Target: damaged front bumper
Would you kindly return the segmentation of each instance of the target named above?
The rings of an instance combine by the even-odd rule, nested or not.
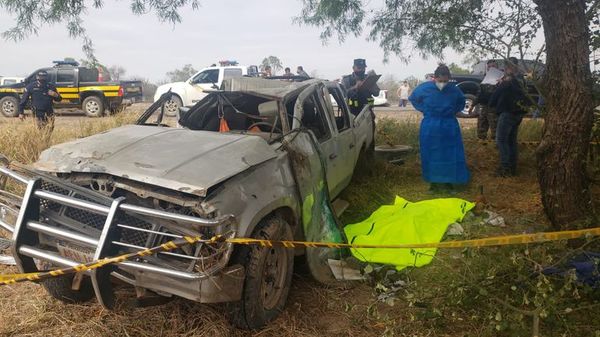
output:
[[[238,227],[232,215],[212,219],[181,214],[128,204],[123,197],[114,199],[82,187],[65,182],[55,177],[35,172],[18,173],[5,167],[0,167],[0,227],[13,233],[13,255],[21,273],[37,272],[41,261],[59,267],[71,267],[79,264],[153,247],[185,235],[197,236],[222,235],[226,237],[233,237]],[[174,251],[161,253],[84,272],[90,277],[99,303],[110,309],[114,306],[113,276],[140,289],[148,289],[165,296],[174,295],[204,303],[239,301],[245,273],[241,265],[227,265],[233,248],[230,243],[222,242],[215,245],[202,243],[184,247]],[[24,186],[24,193],[10,193],[11,189],[22,191]]]

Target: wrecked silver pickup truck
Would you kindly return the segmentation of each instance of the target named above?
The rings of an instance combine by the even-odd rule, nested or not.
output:
[[[327,226],[336,226],[329,204],[349,183],[361,154],[367,152],[373,142],[373,113],[367,106],[356,117],[350,113],[339,84],[320,80],[289,82],[250,78],[226,80],[221,90],[212,92],[190,109],[182,109],[177,126],[167,126],[159,104],[152,105],[134,125],[123,126],[100,134],[54,146],[43,152],[32,168],[15,165],[0,167],[0,227],[13,233],[13,254],[21,272],[65,267],[156,246],[184,235],[247,237],[276,240],[340,240],[328,234]],[[80,302],[96,297],[101,305],[110,308],[115,304],[114,286],[133,285],[137,297],[180,297],[203,303],[230,302],[233,324],[246,328],[260,327],[276,317],[283,309],[290,287],[295,255],[323,255],[318,249],[298,251],[281,247],[241,246],[220,242],[214,245],[201,243],[93,270],[46,280],[43,285],[51,295],[63,301]],[[318,279],[327,278],[327,268],[307,256],[309,270]],[[337,108],[332,106],[330,96],[336,100]],[[22,194],[15,192],[20,183]]]

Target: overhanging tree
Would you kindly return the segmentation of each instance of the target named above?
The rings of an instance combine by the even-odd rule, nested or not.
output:
[[[185,64],[181,69],[177,69],[167,72],[166,75],[169,81],[172,82],[180,82],[185,81],[198,72],[197,71],[191,64]]]
[[[0,8],[13,15],[17,22],[15,26],[2,33],[4,39],[19,41],[31,35],[37,35],[44,25],[65,24],[70,36],[74,38],[79,38],[83,40],[82,49],[89,62],[97,63],[91,38],[87,33],[82,17],[89,9],[101,9],[106,1],[100,0],[0,0]],[[178,10],[185,6],[191,6],[193,10],[199,8],[199,0],[129,0],[131,11],[135,14],[139,15],[154,11],[161,22],[166,22],[174,24],[182,21]]]
[[[296,18],[297,22],[324,28],[321,37],[326,39],[337,36],[341,42],[348,35],[360,36],[367,26],[369,39],[379,42],[386,58],[393,54],[407,61],[414,51],[423,56],[430,55],[441,56],[446,48],[487,56],[500,57],[516,56],[522,58],[529,54],[533,42],[542,24],[544,29],[547,67],[543,83],[546,100],[546,121],[541,144],[537,151],[538,174],[544,208],[553,225],[560,228],[569,228],[575,224],[586,223],[593,215],[588,179],[585,173],[585,160],[587,156],[592,122],[591,77],[589,63],[589,19],[598,8],[598,1],[571,0],[387,0],[377,8],[365,0],[305,0],[301,15]]]
[[[281,61],[278,57],[274,56],[268,56],[263,59],[260,66],[262,71],[269,65],[272,69],[274,74],[283,69],[283,66]]]

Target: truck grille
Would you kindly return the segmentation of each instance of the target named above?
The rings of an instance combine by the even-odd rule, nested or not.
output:
[[[182,233],[189,235],[200,235],[203,230],[218,234],[234,235],[235,222],[233,216],[229,215],[214,219],[209,219],[148,208],[126,203],[125,198],[113,199],[88,189],[62,181],[56,177],[30,172],[30,177],[24,177],[4,167],[0,167],[0,176],[6,176],[27,186],[19,210],[19,217],[12,227],[17,264],[21,272],[36,272],[35,259],[64,267],[72,267],[91,258],[100,259],[122,253],[140,250],[182,237]],[[160,253],[118,263],[112,275],[122,278],[135,285],[138,278],[153,279],[171,278],[179,282],[201,280],[226,267],[232,248],[231,243],[221,242],[216,244],[199,243],[193,246],[185,246],[173,251]],[[110,281],[107,277],[86,271],[99,290]],[[108,301],[108,295],[97,291],[97,298]],[[9,224],[2,222],[2,228],[11,228]]]

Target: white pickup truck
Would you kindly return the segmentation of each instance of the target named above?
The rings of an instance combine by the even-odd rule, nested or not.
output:
[[[158,87],[154,97],[155,102],[165,93],[170,90],[174,94],[170,100],[164,104],[165,114],[169,116],[175,116],[181,106],[191,106],[207,96],[206,90],[214,89],[218,89],[224,80],[232,78],[236,78],[259,73],[256,66],[244,66],[236,65],[234,66],[216,66],[204,68],[195,74],[185,82],[175,82],[162,85]]]

